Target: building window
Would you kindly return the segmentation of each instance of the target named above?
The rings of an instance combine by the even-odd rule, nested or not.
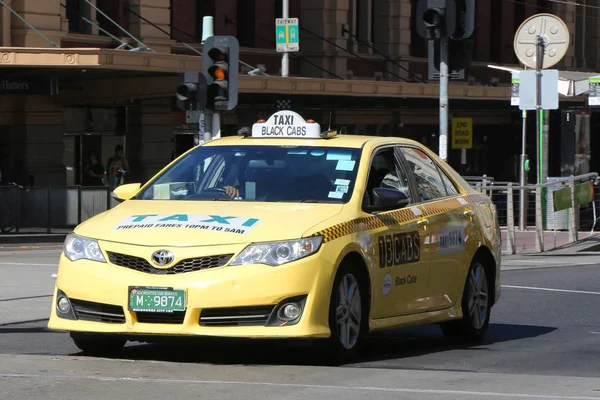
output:
[[[69,32],[72,33],[87,34],[91,34],[91,25],[87,22],[81,18],[84,17],[90,20],[90,7],[86,1],[82,0],[66,0],[66,13],[69,24]]]
[[[491,62],[502,63],[502,43],[503,45],[502,36],[502,27],[503,15],[502,6],[507,7],[502,2],[496,1],[491,2],[490,25],[490,50],[489,57]]]
[[[197,32],[197,40],[200,41],[202,37],[203,23],[203,17],[208,16],[212,16],[215,20],[216,14],[216,0],[201,0],[196,2],[196,16],[197,24],[196,22]],[[214,20],[213,24],[214,27]]]
[[[410,22],[411,26],[411,39],[410,52],[411,56],[424,58],[427,57],[427,49],[425,41],[417,32],[416,21],[414,16],[416,16],[416,11],[418,0],[413,0],[411,5],[412,9]]]
[[[126,30],[129,30],[129,12],[125,5],[125,0],[96,0],[96,7],[109,17],[113,21],[115,22]],[[101,28],[113,35],[119,37],[123,35],[123,32],[112,22],[101,14],[97,12],[96,17]],[[102,31],[99,31],[99,35],[108,35]]]
[[[255,39],[255,0],[237,0],[237,36],[240,46],[247,47],[254,47]]]

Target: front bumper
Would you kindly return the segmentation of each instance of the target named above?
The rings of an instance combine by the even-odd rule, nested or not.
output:
[[[73,262],[61,255],[48,326],[49,329],[64,331],[123,334],[131,336],[196,336],[258,338],[325,338],[330,336],[328,321],[329,302],[334,274],[334,267],[320,257],[320,252],[311,256],[279,267],[262,265],[227,266],[204,269],[199,271],[167,275],[152,274],[113,264],[82,260]],[[159,286],[185,290],[187,299],[186,311],[178,313],[138,313],[128,310],[128,290],[130,286]],[[303,303],[302,313],[297,322],[285,324],[277,323],[277,307],[291,299]],[[117,245],[105,242],[100,244],[108,261],[107,251],[117,251],[122,254],[150,254],[157,249],[137,246]],[[244,246],[219,246],[219,248],[185,249],[184,253],[199,255],[198,251],[208,254],[238,253]],[[68,296],[74,311],[71,317],[59,316],[56,305],[59,293]]]

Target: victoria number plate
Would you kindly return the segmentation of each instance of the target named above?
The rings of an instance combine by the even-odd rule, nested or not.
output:
[[[129,287],[129,305],[128,310],[136,312],[166,312],[185,311],[186,307],[186,294],[185,290],[179,290],[171,288],[155,287]]]

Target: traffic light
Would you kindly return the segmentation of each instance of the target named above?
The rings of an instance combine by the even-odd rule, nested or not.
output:
[[[176,92],[177,107],[184,111],[192,111],[204,109],[206,105],[206,94],[207,84],[205,76],[199,72],[186,72],[180,74],[179,83]]]
[[[450,39],[448,42],[448,54],[450,79],[455,80],[463,80],[466,76],[466,70],[470,69],[473,48],[473,44],[471,40],[458,40]],[[430,41],[428,45],[429,49],[428,68],[429,72],[428,76],[431,81],[439,80],[440,76],[440,41]]]
[[[455,33],[457,26],[457,8],[455,0],[420,0],[417,4],[416,17],[416,26],[418,34],[422,37],[428,40],[434,40],[450,38]]]
[[[475,13],[476,9],[475,2],[477,0],[456,0],[457,16],[457,22],[456,31],[453,36],[453,38],[458,39],[467,39],[473,36],[475,26]]]
[[[239,44],[237,39],[232,36],[211,36],[205,40],[203,48],[203,69],[208,83],[206,108],[216,111],[232,110],[237,106],[238,96],[238,88]]]

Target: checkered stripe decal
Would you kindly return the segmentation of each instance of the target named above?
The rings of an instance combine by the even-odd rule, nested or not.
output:
[[[277,110],[290,110],[291,108],[291,100],[277,100]]]
[[[328,242],[354,233],[376,229],[418,219],[420,216],[414,214],[411,209],[417,208],[424,214],[421,216],[428,216],[433,214],[446,212],[464,205],[457,198],[438,201],[431,204],[427,204],[407,208],[364,218],[360,218],[335,225],[315,233],[310,236],[324,236],[324,242]],[[482,195],[469,195],[461,197],[468,203],[480,201],[489,201],[489,198]]]

